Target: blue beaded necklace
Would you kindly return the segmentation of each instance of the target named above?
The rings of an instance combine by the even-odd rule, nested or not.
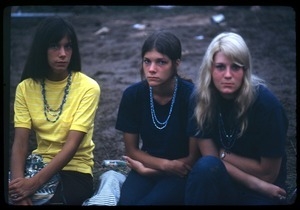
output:
[[[68,76],[66,87],[65,86],[64,95],[61,104],[58,109],[52,109],[49,105],[46,98],[45,82],[44,78],[41,83],[43,100],[44,106],[44,114],[46,118],[47,121],[50,122],[55,123],[59,118],[62,112],[64,104],[65,104],[67,96],[68,96],[69,90],[71,85],[72,73],[71,71]],[[56,118],[53,120],[49,119],[48,114]]]
[[[153,123],[157,129],[161,130],[165,128],[166,127],[172,112],[175,101],[177,91],[178,81],[177,77],[175,77],[176,82],[175,85],[174,91],[173,93],[172,100],[169,112],[167,119],[163,122],[160,122],[157,118],[155,111],[153,99],[152,87],[151,86],[149,87],[150,95],[150,106],[152,119]]]

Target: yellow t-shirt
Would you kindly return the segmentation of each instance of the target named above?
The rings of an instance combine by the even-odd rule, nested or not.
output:
[[[76,153],[72,159],[62,170],[69,170],[92,174],[92,169],[94,165],[94,160],[93,151],[95,146],[92,139],[94,128],[94,120],[100,98],[101,89],[98,83],[94,80],[81,72],[73,72],[70,88],[61,114],[58,120],[54,123],[47,121],[44,111],[44,105],[40,82],[36,82],[30,78],[23,81],[17,86],[14,108],[14,127],[22,127],[35,130],[37,142],[37,148],[32,152],[42,155],[45,162],[50,162],[61,149],[66,141],[69,130],[75,130],[85,132],[86,134]],[[62,81],[55,81],[45,80],[46,99],[49,105],[52,109],[58,109],[62,101],[67,80],[67,78]],[[48,119],[55,120],[55,117],[48,114]]]

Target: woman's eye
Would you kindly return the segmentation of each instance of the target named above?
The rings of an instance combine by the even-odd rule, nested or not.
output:
[[[242,67],[238,65],[234,64],[231,66],[231,70],[235,71],[239,71]]]
[[[72,45],[71,44],[67,44],[66,46],[65,44],[65,49],[72,49]]]
[[[220,71],[225,70],[225,65],[215,65],[215,68]]]
[[[52,49],[59,49],[59,46],[57,44],[53,43],[49,45],[49,48]]]
[[[71,50],[72,48],[72,44],[70,43],[63,46],[58,44],[53,43],[49,45],[49,49],[55,50],[59,50],[62,46],[65,50]]]
[[[149,64],[151,62],[149,60],[145,59],[142,61],[146,64]]]
[[[161,60],[159,61],[158,62],[159,65],[163,65],[167,63],[166,61]]]

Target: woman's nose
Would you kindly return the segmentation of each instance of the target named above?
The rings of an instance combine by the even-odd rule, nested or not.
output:
[[[62,56],[66,55],[66,51],[64,47],[62,45],[59,50],[59,55]]]
[[[149,71],[153,72],[156,71],[156,66],[154,62],[152,62],[149,67]]]

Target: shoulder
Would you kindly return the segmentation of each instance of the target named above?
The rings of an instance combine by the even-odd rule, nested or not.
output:
[[[254,107],[256,107],[263,111],[264,110],[267,112],[271,111],[272,112],[275,110],[281,110],[284,108],[279,100],[270,89],[265,86],[261,85],[257,87],[257,95],[256,99],[254,103]]]
[[[126,88],[123,92],[120,104],[120,110],[127,110],[126,111],[128,115],[129,112],[133,112],[137,113],[140,106],[145,100],[148,92],[146,91],[147,85],[146,86],[145,82],[138,82],[133,84],[132,84]],[[123,111],[121,112],[124,113]]]
[[[257,102],[264,103],[267,105],[271,105],[273,103],[279,104],[280,103],[278,99],[270,89],[263,85],[259,85],[257,88]]]
[[[80,85],[91,88],[100,89],[100,86],[97,81],[87,75],[82,72],[73,72],[73,83],[78,84],[76,85]]]
[[[22,81],[17,85],[17,89],[22,88],[27,88],[25,89],[30,88],[37,88],[35,87],[40,86],[40,82],[38,82],[32,79],[32,78],[28,78]]]
[[[178,78],[178,89],[181,93],[181,95],[183,95],[190,96],[192,93],[194,89],[194,83],[191,82],[187,80],[180,78]]]
[[[267,119],[269,125],[270,124],[283,122],[285,127],[289,126],[288,125],[288,121],[285,110],[283,106],[277,97],[273,94],[271,90],[265,86],[260,86],[258,87],[257,92],[258,94],[256,99],[253,105],[253,109],[251,110],[254,112],[249,114],[255,116],[260,116],[260,122],[265,122],[264,119]]]
[[[135,83],[129,86],[124,90],[124,94],[134,94],[141,93],[145,92],[147,86],[145,82],[146,81],[141,81],[136,83]]]

